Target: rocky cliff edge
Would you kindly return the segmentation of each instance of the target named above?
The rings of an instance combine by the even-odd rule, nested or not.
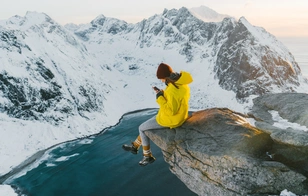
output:
[[[297,194],[307,194],[307,159],[307,132],[294,129],[290,127],[285,129],[276,127],[277,125],[271,114],[272,109],[276,111],[291,122],[307,126],[307,117],[308,95],[296,93],[283,93],[263,96],[256,98],[251,112],[246,115],[224,108],[215,108],[194,112],[188,120],[181,127],[168,130],[164,129],[145,132],[155,144],[162,149],[165,161],[170,165],[170,170],[193,191],[199,195],[261,195],[278,194],[285,189]]]

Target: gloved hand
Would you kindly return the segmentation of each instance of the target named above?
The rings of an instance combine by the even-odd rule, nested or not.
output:
[[[158,90],[160,91],[155,91],[157,92],[156,95],[156,99],[160,96],[164,96],[164,91],[162,90]]]

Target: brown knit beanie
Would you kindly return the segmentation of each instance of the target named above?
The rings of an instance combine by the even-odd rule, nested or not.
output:
[[[163,79],[170,76],[170,75],[173,71],[171,67],[168,65],[164,63],[161,63],[158,67],[157,71],[157,75],[156,73],[158,79]]]

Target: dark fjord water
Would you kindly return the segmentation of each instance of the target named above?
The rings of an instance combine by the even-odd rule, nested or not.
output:
[[[142,157],[142,153],[135,155],[124,151],[121,147],[124,142],[128,144],[135,139],[138,133],[138,126],[146,120],[156,114],[156,110],[150,110],[127,115],[126,114],[117,126],[107,129],[104,133],[93,137],[63,144],[45,153],[38,166],[28,171],[26,174],[14,179],[9,183],[17,187],[21,194],[35,196],[92,196],[131,195],[164,196],[162,195],[170,196],[174,195],[179,196],[184,196],[197,195],[191,191],[173,174],[169,171],[169,165],[165,163],[160,149],[152,143],[152,151],[157,160],[154,163],[145,167],[138,166],[138,162]]]

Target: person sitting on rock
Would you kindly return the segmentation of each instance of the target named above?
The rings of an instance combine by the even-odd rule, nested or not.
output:
[[[139,135],[131,145],[124,144],[122,147],[124,150],[132,153],[136,155],[141,144],[143,148],[143,159],[139,163],[139,165],[144,166],[155,161],[155,157],[152,155],[150,147],[150,139],[145,135],[144,131],[149,130],[165,128],[175,128],[181,126],[185,121],[188,117],[189,104],[190,94],[190,87],[187,85],[194,81],[190,73],[183,71],[179,73],[173,71],[171,67],[167,64],[161,63],[158,67],[156,75],[158,79],[159,79],[166,84],[165,90],[161,90],[155,87],[153,87],[156,93],[156,101],[159,105],[159,109],[157,115],[151,118],[143,123],[139,126]]]

